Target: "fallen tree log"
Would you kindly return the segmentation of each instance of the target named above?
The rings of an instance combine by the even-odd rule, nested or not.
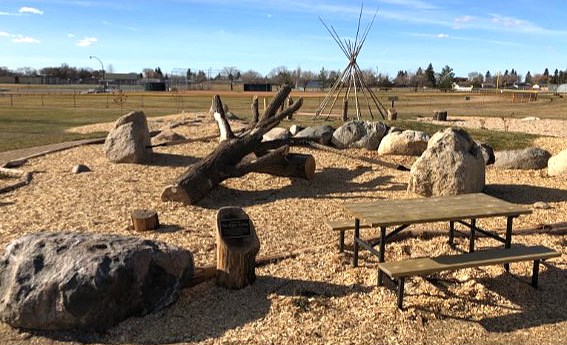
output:
[[[291,91],[291,87],[285,85],[274,97],[259,120],[236,134],[232,130],[223,108],[220,97],[216,94],[213,99],[214,117],[220,130],[220,143],[211,153],[196,163],[189,166],[187,170],[171,185],[164,188],[161,195],[162,201],[173,201],[188,204],[194,204],[206,196],[209,192],[223,181],[229,178],[241,177],[251,172],[265,173],[285,177],[313,178],[315,170],[315,159],[310,155],[290,153],[288,143],[280,142],[274,147],[261,142],[263,135],[279,124],[281,120],[299,109],[302,104],[302,97],[282,111],[277,112]]]

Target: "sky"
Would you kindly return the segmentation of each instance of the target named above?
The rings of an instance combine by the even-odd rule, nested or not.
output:
[[[399,70],[414,72],[420,67],[424,69],[431,63],[437,73],[449,65],[457,76],[465,77],[471,72],[496,73],[514,69],[521,75],[542,73],[546,67],[550,72],[567,69],[567,25],[564,18],[567,11],[567,0],[382,0],[376,1],[300,0],[152,0],[144,1],[122,0],[0,0],[0,66],[14,70],[24,67],[40,68],[59,66],[64,63],[77,68],[105,69],[116,73],[141,72],[145,68],[159,68],[165,73],[177,73],[189,69],[217,73],[225,67],[235,67],[242,72],[253,70],[265,75],[276,68],[311,70],[317,74],[323,67],[327,70],[342,70],[349,61],[321,22],[333,27],[343,41],[355,43],[357,26],[362,4],[361,33],[375,19],[357,59],[359,67],[395,77]]]

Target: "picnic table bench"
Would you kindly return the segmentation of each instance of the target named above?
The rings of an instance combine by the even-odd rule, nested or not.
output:
[[[355,219],[349,221],[325,222],[329,228],[340,231],[339,246],[340,250],[344,250],[344,231],[354,229],[353,244],[353,266],[357,268],[360,248],[365,249],[378,258],[377,283],[383,285],[384,272],[391,278],[398,279],[398,306],[402,307],[404,278],[413,275],[422,275],[447,270],[497,264],[504,264],[505,271],[509,271],[509,263],[530,260],[534,261],[534,271],[532,285],[537,286],[537,269],[540,260],[559,255],[546,247],[512,249],[513,219],[523,214],[528,214],[532,212],[528,207],[518,205],[481,193],[415,199],[385,200],[357,203],[348,203],[343,205]],[[453,245],[456,223],[465,226],[469,231],[468,237],[469,243],[468,254],[443,256],[435,258],[424,258],[385,263],[385,250],[388,241],[412,225],[435,222],[449,222],[449,243]],[[506,217],[506,230],[503,237],[496,232],[480,228],[476,220],[494,217]],[[503,244],[504,249],[494,249],[475,253],[475,240],[479,234],[489,237]],[[379,228],[380,234],[378,243],[371,243],[361,238],[360,234],[362,229],[372,229]],[[388,232],[388,227],[395,227]]]
[[[397,286],[397,304],[398,308],[403,309],[404,284],[406,277],[421,275],[427,275],[444,271],[475,267],[510,263],[524,261],[533,261],[532,276],[531,285],[536,289],[538,285],[539,264],[541,260],[557,257],[561,255],[559,252],[544,246],[515,246],[507,249],[492,249],[458,255],[446,255],[435,257],[416,258],[400,261],[383,262],[378,264],[378,269],[383,272],[395,282]]]

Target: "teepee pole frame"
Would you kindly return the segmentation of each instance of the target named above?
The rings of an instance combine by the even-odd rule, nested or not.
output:
[[[315,113],[314,119],[326,110],[329,105],[327,118],[330,116],[338,98],[344,89],[347,88],[342,102],[348,101],[352,90],[354,96],[357,120],[361,120],[361,109],[358,95],[362,94],[366,101],[371,118],[374,119],[371,103],[373,103],[384,120],[385,118],[386,109],[372,90],[366,83],[362,72],[357,63],[357,59],[372,27],[377,14],[377,10],[370,22],[361,33],[361,22],[363,10],[363,6],[361,6],[357,26],[356,34],[354,42],[348,39],[342,40],[333,26],[328,26],[320,17],[319,19],[323,25],[348,59],[349,63],[335,82],[326,96],[319,106]]]

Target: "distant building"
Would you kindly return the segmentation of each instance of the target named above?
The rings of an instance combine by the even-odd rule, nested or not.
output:
[[[116,85],[119,87],[122,85],[136,85],[138,82],[140,78],[139,79],[139,74],[135,73],[106,73],[105,76],[105,81],[110,84]]]
[[[268,83],[244,83],[243,86],[244,91],[249,92],[271,92],[272,90],[272,85]]]

